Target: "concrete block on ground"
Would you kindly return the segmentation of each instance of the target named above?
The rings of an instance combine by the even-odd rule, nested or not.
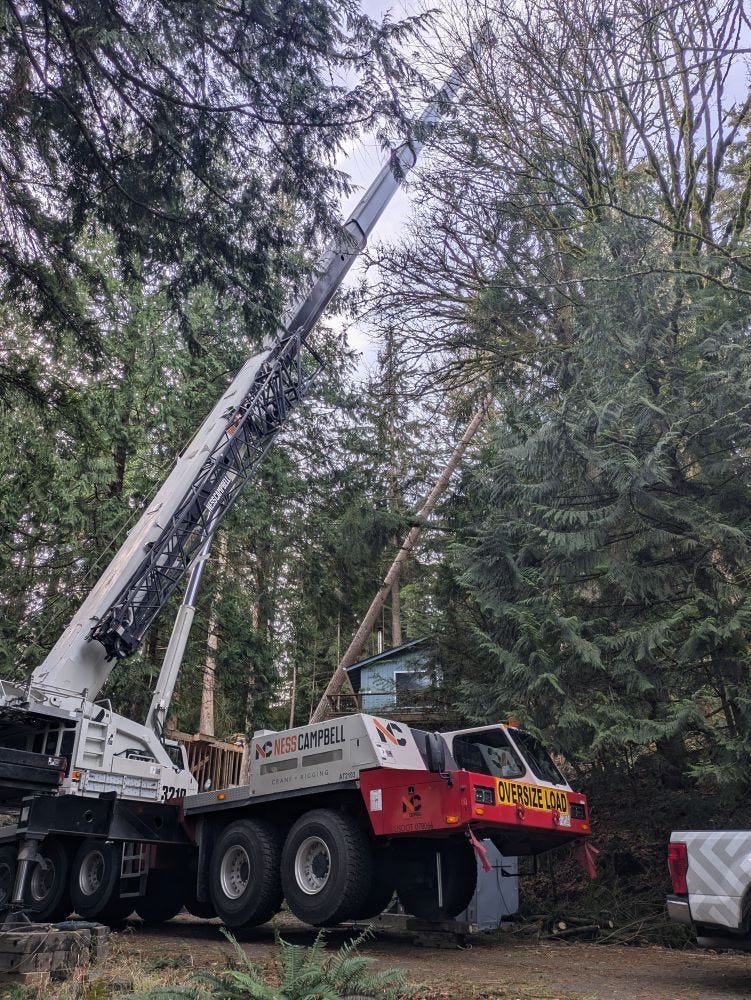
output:
[[[31,924],[27,930],[17,928],[6,931],[0,930],[0,988],[6,987],[11,976],[40,974],[57,979],[66,978],[77,969],[88,966],[91,962],[104,960],[109,952],[110,930],[102,925],[84,922],[68,921],[58,924]]]

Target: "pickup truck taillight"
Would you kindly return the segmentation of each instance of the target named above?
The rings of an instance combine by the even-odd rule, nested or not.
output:
[[[675,842],[677,843],[670,843],[668,849],[668,863],[674,894],[679,895],[688,895],[687,881],[688,863],[687,847],[685,843]]]

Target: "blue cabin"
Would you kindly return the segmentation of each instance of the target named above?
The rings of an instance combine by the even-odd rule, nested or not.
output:
[[[396,647],[391,648],[357,663],[347,669],[348,676],[358,698],[359,710],[368,714],[385,714],[396,712],[403,714],[422,712],[435,703],[435,694],[442,680],[435,641],[428,637],[423,637]]]

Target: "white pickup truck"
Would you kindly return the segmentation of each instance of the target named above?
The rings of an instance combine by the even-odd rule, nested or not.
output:
[[[674,920],[695,927],[699,946],[751,950],[751,830],[739,831],[680,831],[672,833],[668,853],[668,862],[673,892],[667,899],[668,914]]]

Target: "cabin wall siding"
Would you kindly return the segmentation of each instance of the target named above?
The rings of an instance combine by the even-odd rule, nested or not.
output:
[[[396,707],[398,701],[395,674],[404,673],[412,675],[410,688],[417,690],[430,689],[436,678],[435,655],[433,650],[425,647],[412,650],[396,651],[393,658],[380,659],[375,663],[363,665],[360,671],[360,687],[362,711],[368,714],[383,713]],[[401,701],[408,700],[408,692],[404,692]]]

